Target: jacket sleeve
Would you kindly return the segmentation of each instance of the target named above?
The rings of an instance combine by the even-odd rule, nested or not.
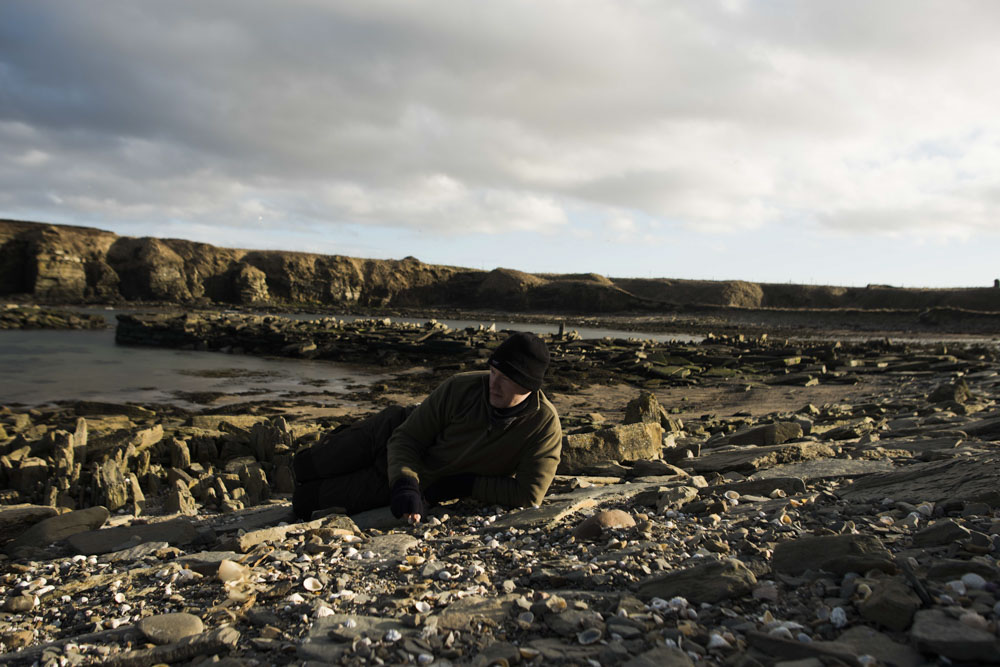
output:
[[[508,507],[526,507],[540,505],[554,477],[560,460],[562,439],[561,427],[558,417],[553,414],[531,438],[519,462],[514,476],[480,476],[475,479],[472,496],[476,499],[489,504],[497,504]]]
[[[443,411],[447,402],[446,398],[450,390],[451,382],[445,382],[440,385],[419,405],[401,425],[394,430],[387,444],[388,472],[388,479],[390,487],[402,476],[408,476],[420,481],[421,463],[423,454],[435,441],[446,419]]]

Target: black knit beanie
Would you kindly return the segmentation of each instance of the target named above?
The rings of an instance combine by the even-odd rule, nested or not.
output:
[[[542,386],[544,375],[549,363],[549,353],[545,344],[541,339],[531,333],[523,332],[516,332],[497,347],[489,359],[488,363],[521,386],[532,391],[538,390]]]

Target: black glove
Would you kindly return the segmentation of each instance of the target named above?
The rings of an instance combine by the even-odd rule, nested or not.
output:
[[[393,515],[397,518],[411,514],[426,515],[425,504],[417,480],[409,476],[402,476],[392,485],[390,493],[390,507]]]
[[[427,500],[432,503],[439,503],[445,500],[449,500],[468,496],[472,494],[476,476],[470,473],[465,473],[442,478],[429,486],[426,490],[425,495]]]

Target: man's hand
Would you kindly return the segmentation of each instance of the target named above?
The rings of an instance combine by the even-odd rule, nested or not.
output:
[[[393,515],[397,518],[403,518],[412,523],[417,523],[425,512],[425,504],[417,480],[409,476],[402,476],[392,486],[390,493],[390,507]]]

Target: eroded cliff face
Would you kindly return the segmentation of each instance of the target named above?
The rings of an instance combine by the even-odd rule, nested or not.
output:
[[[504,268],[485,271],[423,263],[411,256],[401,260],[379,260],[295,252],[240,250],[175,239],[120,237],[110,232],[92,228],[0,220],[0,295],[17,296],[43,302],[151,301],[193,304],[283,305],[349,307],[432,307],[587,314],[634,311],[665,312],[693,305],[741,309],[784,308],[807,309],[959,309],[1000,312],[1000,288],[922,290],[874,286],[858,288],[722,281],[654,279],[612,279],[596,274],[531,274]]]

